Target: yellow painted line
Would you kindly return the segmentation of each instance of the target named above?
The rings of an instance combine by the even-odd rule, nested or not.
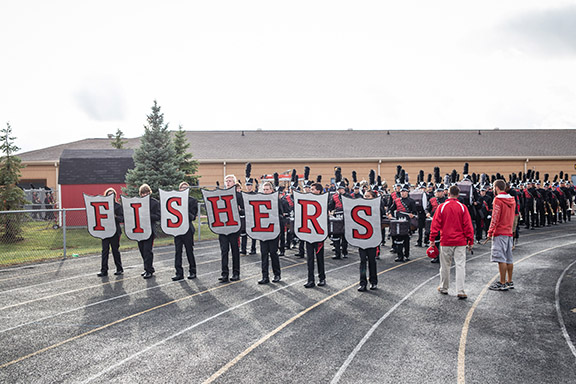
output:
[[[121,323],[139,316],[167,306],[173,304],[192,298],[199,295],[213,291],[258,277],[262,274],[258,273],[241,280],[224,284],[199,292],[177,299],[162,304],[145,310],[131,315],[99,327],[62,341],[16,359],[0,365],[0,370],[9,366],[40,354],[58,347],[78,339],[89,335],[117,324]],[[281,269],[283,270],[305,264],[307,262],[303,262],[296,264],[292,264]]]
[[[327,297],[319,301],[297,314],[257,341],[234,358],[216,372],[203,383],[207,384],[211,383],[225,373],[255,349],[277,334],[282,330],[307,313],[344,292],[358,285],[358,283],[354,283]],[[385,273],[422,259],[427,259],[427,257],[419,257],[421,258],[414,259],[408,262],[400,264],[385,270],[378,273],[378,275]]]
[[[458,370],[457,379],[458,384],[465,384],[465,367],[467,334],[469,330],[471,320],[476,308],[489,289],[489,287],[495,280],[499,278],[499,273],[496,273],[484,287],[476,299],[468,312],[463,325],[460,339],[458,357]],[[515,265],[534,256],[557,248],[561,248],[569,245],[576,244],[576,242],[571,242],[561,245],[560,245],[536,252],[525,257],[514,263]]]
[[[10,305],[2,307],[0,307],[0,310],[3,310],[12,308],[35,302],[44,300],[85,290],[93,288],[102,287],[114,283],[126,281],[139,278],[141,279],[141,275],[131,277],[119,278],[114,280],[110,280],[106,282],[80,288],[68,291],[62,292],[57,293],[52,295],[41,297]],[[196,264],[199,265],[211,263],[220,260],[211,260]],[[172,267],[166,267],[168,268],[159,269],[159,271],[166,271],[174,268]]]

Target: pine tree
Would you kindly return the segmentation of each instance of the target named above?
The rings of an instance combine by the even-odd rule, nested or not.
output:
[[[178,169],[178,161],[168,128],[168,124],[164,124],[164,116],[160,111],[161,107],[157,105],[156,99],[152,108],[152,113],[146,117],[148,124],[144,126],[145,132],[141,139],[141,146],[134,151],[134,159],[135,167],[127,172],[126,177],[126,188],[122,189],[127,196],[137,196],[139,185],[146,183],[152,188],[154,198],[158,198],[159,194],[158,189],[161,188],[167,190],[176,189],[178,185],[184,177],[184,173]]]
[[[12,134],[12,128],[8,122],[6,127],[0,131],[0,150],[3,155],[0,159],[0,211],[19,210],[26,201],[23,190],[18,187],[17,184],[21,175],[20,170],[22,167],[19,157],[12,155],[20,149],[14,143],[15,138]],[[4,214],[0,216],[0,241],[5,242],[11,242],[23,240],[22,235],[22,224],[25,218],[20,214]]]
[[[126,140],[122,140],[124,139],[124,135],[122,131],[118,128],[112,142],[111,140],[111,146],[117,149],[124,149],[124,144],[128,143],[127,142]]]
[[[198,161],[193,159],[193,154],[188,151],[190,145],[186,137],[186,133],[180,124],[178,131],[175,132],[173,138],[176,155],[178,159],[178,168],[185,173],[184,181],[188,182],[191,185],[198,185],[198,180],[200,176],[195,175],[198,170]]]

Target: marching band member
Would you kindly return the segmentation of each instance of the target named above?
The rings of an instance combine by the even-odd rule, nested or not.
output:
[[[186,247],[186,254],[189,264],[189,272],[188,279],[192,279],[196,278],[196,266],[193,247],[194,245],[194,237],[195,229],[193,225],[198,213],[198,202],[194,197],[190,196],[188,198],[188,211],[189,229],[184,235],[174,236],[175,254],[175,276],[171,279],[175,281],[184,279],[184,276],[182,264],[182,255],[183,247]],[[179,191],[184,191],[189,189],[189,185],[186,181],[179,184]]]
[[[156,236],[156,224],[160,219],[160,203],[154,198],[150,197],[150,214],[152,233],[149,239],[138,241],[138,246],[144,265],[144,272],[141,274],[145,280],[152,277],[155,270],[153,266],[153,247],[154,239]],[[142,184],[139,189],[139,193],[140,197],[146,197],[152,193],[150,186],[147,184]]]
[[[240,278],[240,262],[239,241],[240,231],[228,235],[218,234],[221,253],[221,262],[222,272],[219,281],[223,283],[230,281],[238,281]],[[237,184],[237,178],[233,175],[227,175],[224,180],[226,189],[233,187]],[[241,216],[244,216],[244,206],[241,192],[236,191],[236,195]],[[232,277],[229,279],[229,254],[230,250],[232,254]]]
[[[411,220],[417,213],[415,201],[409,197],[409,188],[408,184],[404,184],[401,188],[401,197],[395,199],[391,205],[389,211],[389,219],[395,217],[398,219],[404,215],[404,217],[408,216]],[[393,236],[393,243],[396,247],[396,251],[399,256],[394,260],[398,262],[408,261],[410,254],[410,234],[405,235],[397,235]]]
[[[322,286],[326,285],[326,279],[324,263],[324,242],[317,242],[313,243],[305,242],[307,260],[308,278],[308,282],[303,286],[306,288],[311,288],[315,286],[314,269],[314,260],[315,258],[318,266],[318,277],[319,279],[318,286]],[[318,195],[323,192],[323,186],[319,183],[314,183],[311,188],[312,193]]]
[[[378,279],[376,263],[376,259],[378,247],[374,247],[370,248],[359,248],[360,264],[360,285],[358,291],[367,291],[367,283],[366,264],[368,263],[369,276],[369,280],[371,285],[369,290],[373,290],[377,289]],[[372,199],[377,197],[377,194],[371,190],[367,190],[364,197],[367,199]],[[381,214],[383,211],[383,206],[381,203]]]
[[[345,183],[341,179],[341,171],[340,167],[337,167],[336,172],[336,182],[337,192],[332,195],[328,205],[328,210],[334,213],[334,216],[342,216],[343,212],[342,197],[345,196],[346,191],[346,187]],[[343,234],[339,235],[333,235],[332,238],[334,244],[335,250],[335,255],[333,258],[334,259],[348,258],[348,252],[347,248],[348,244]]]
[[[257,184],[255,187],[255,179],[251,178],[251,163],[247,163],[245,172],[246,178],[245,184],[246,188],[246,193],[255,194],[257,190]],[[247,245],[248,237],[245,231],[241,233],[241,247],[240,256],[246,256],[247,252]],[[250,255],[256,254],[256,241],[253,239],[251,239],[251,244]]]
[[[262,279],[257,284],[267,284],[270,282],[269,277],[269,261],[271,261],[274,278],[273,278],[272,282],[279,282],[281,279],[281,270],[278,252],[278,239],[276,238],[271,240],[261,241],[260,242],[262,274]],[[265,194],[270,194],[274,192],[274,188],[271,182],[265,182],[262,187],[262,192]],[[282,205],[278,204],[279,218],[282,214]]]
[[[99,277],[104,277],[108,275],[108,263],[110,248],[111,248],[116,268],[114,275],[123,275],[123,270],[119,248],[120,244],[120,237],[122,233],[120,225],[123,221],[123,210],[121,204],[117,201],[115,188],[109,188],[104,193],[105,196],[114,195],[114,212],[116,228],[115,234],[111,237],[106,239],[102,239],[101,268],[100,272],[96,275]]]

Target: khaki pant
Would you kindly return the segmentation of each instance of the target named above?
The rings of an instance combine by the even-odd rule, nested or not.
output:
[[[466,246],[441,246],[440,257],[440,287],[447,290],[449,288],[450,274],[450,268],[452,263],[452,259],[454,259],[456,270],[456,289],[458,294],[464,294],[466,255]]]

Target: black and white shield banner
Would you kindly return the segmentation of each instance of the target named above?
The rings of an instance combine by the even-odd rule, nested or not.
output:
[[[272,240],[278,237],[280,233],[279,208],[278,192],[270,194],[259,194],[243,193],[243,198],[245,210],[246,228],[246,233],[250,238],[263,241]]]
[[[206,208],[209,226],[214,233],[226,235],[238,232],[241,228],[240,216],[238,206],[238,201],[236,195],[236,189],[234,186],[225,190],[221,189],[217,189],[212,191],[202,190],[203,197],[206,204]]]
[[[189,191],[165,191],[161,189],[159,191],[160,199],[161,221],[161,227],[163,232],[169,235],[178,236],[186,234],[190,227],[188,208],[188,201]]]
[[[152,235],[152,230],[150,214],[150,197],[149,195],[143,198],[138,197],[132,198],[128,198],[122,195],[122,204],[124,216],[125,234],[131,240],[140,241],[149,239]]]
[[[381,219],[380,206],[381,202],[379,198],[373,199],[356,199],[345,197],[343,199],[344,223],[344,231],[345,237],[349,244],[353,246],[366,249],[376,247],[382,242],[381,224]]]
[[[88,230],[90,235],[96,238],[105,239],[113,237],[116,232],[116,227],[114,211],[114,195],[106,196],[92,196],[84,194],[84,199],[86,210]]]
[[[319,195],[294,192],[294,228],[296,236],[301,240],[306,241],[311,243],[324,241],[328,235],[328,194],[321,194]]]

